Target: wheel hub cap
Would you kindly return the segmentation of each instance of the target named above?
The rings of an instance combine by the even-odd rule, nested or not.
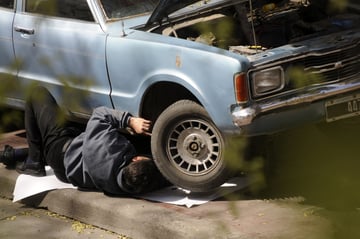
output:
[[[206,174],[215,167],[220,159],[221,144],[220,139],[220,135],[216,129],[211,126],[208,122],[199,120],[187,120],[189,121],[184,121],[175,126],[171,132],[170,136],[167,143],[167,150],[170,160],[176,167],[178,169],[184,173],[191,175],[199,175]]]
[[[187,153],[195,158],[198,158],[205,153],[206,153],[206,144],[201,136],[196,134],[191,134],[185,138],[184,145],[185,151],[187,151]]]

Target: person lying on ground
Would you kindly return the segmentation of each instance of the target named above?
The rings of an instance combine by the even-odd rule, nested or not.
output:
[[[167,183],[158,170],[151,157],[139,155],[134,146],[122,131],[130,128],[135,134],[151,136],[149,130],[151,125],[150,121],[139,117],[135,117],[128,113],[104,107],[99,107],[94,110],[83,132],[66,124],[59,123],[58,116],[61,110],[54,98],[46,88],[38,86],[29,97],[25,106],[25,127],[28,145],[29,145],[28,156],[16,169],[20,173],[44,177],[46,164],[52,168],[56,177],[63,182],[71,183],[80,189],[91,190],[98,190],[110,195],[117,195],[145,193],[163,187]],[[7,165],[15,164],[16,160],[24,157],[15,157],[20,152],[7,145],[1,154],[1,161]]]

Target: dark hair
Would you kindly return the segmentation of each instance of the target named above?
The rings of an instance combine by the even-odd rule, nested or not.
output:
[[[145,193],[159,188],[164,185],[165,180],[160,173],[157,168],[153,160],[151,159],[146,159],[132,162],[127,166],[123,169],[122,179],[123,181],[123,186],[130,192],[136,194],[141,193]]]

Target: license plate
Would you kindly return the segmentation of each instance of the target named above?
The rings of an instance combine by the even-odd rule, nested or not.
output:
[[[325,103],[326,113],[326,121],[329,122],[335,121],[341,119],[347,118],[360,115],[360,94],[355,94],[353,95],[328,101]]]

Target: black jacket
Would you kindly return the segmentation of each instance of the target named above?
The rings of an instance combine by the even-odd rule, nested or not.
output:
[[[121,186],[120,170],[130,163],[133,157],[137,154],[135,149],[131,142],[119,131],[128,127],[128,122],[131,116],[130,113],[115,110],[104,107],[100,107],[95,109],[86,127],[86,130],[72,141],[65,153],[64,162],[67,179],[74,185],[84,189],[96,189],[113,195],[124,194],[124,190]]]

